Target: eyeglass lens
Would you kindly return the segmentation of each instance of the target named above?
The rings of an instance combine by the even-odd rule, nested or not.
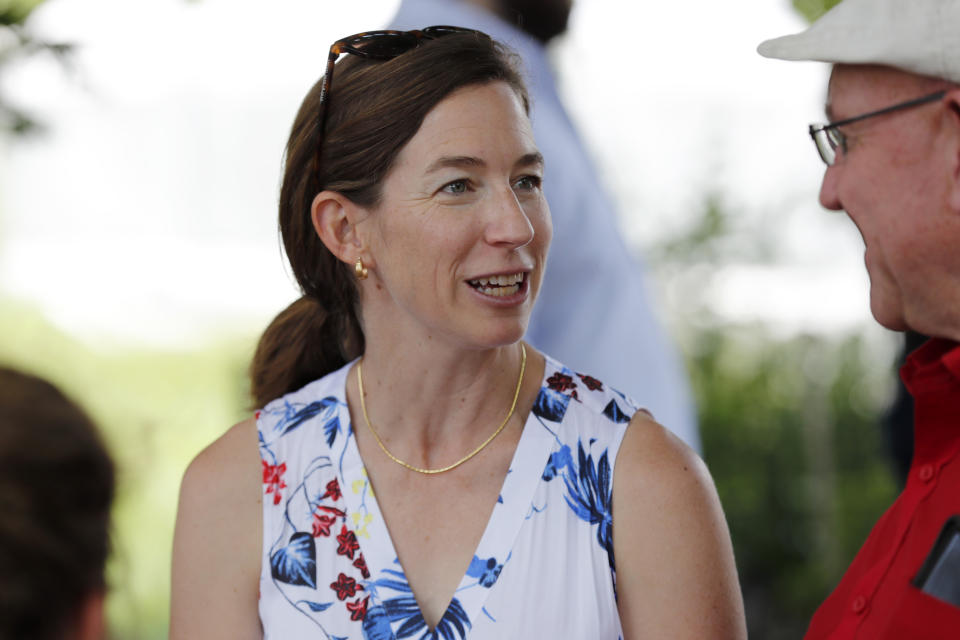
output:
[[[831,167],[835,162],[838,148],[844,148],[844,143],[843,134],[839,132],[836,128],[828,128],[824,127],[815,129],[812,136],[816,145],[819,154],[824,163]]]
[[[415,35],[408,33],[385,33],[356,36],[352,39],[343,42],[342,51],[362,56],[375,58],[390,59],[404,53],[417,45],[418,39]]]

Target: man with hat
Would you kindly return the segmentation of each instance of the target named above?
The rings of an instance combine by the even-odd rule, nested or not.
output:
[[[810,134],[826,167],[820,193],[820,204],[831,210],[845,210],[864,238],[872,314],[881,325],[894,330],[912,329],[933,338],[911,354],[900,373],[915,402],[915,453],[904,492],[880,519],[835,590],[816,611],[806,638],[960,638],[960,344],[960,83],[960,0],[844,0],[803,32],[763,42],[758,49],[765,57],[833,63],[825,107],[829,123],[810,126]]]

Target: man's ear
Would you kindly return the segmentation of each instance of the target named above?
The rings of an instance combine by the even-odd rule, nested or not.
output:
[[[949,205],[954,213],[960,214],[960,87],[947,92],[945,99],[948,111],[948,128],[950,136],[949,143],[950,143],[948,160],[950,164],[951,187],[949,193]]]
[[[369,265],[368,255],[364,251],[366,244],[358,228],[358,223],[368,215],[364,209],[339,193],[332,191],[323,191],[314,198],[311,207],[311,218],[316,233],[327,248],[339,259],[349,265],[353,265],[357,259],[362,257],[365,263]]]

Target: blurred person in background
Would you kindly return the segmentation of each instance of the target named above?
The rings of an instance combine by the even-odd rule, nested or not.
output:
[[[480,29],[520,53],[531,94],[531,119],[535,138],[545,159],[545,178],[554,231],[546,277],[526,336],[530,343],[580,371],[589,371],[634,398],[696,451],[701,451],[696,411],[682,359],[670,336],[663,329],[647,290],[643,266],[624,243],[615,206],[597,176],[597,171],[560,98],[548,56],[547,44],[566,31],[574,0],[402,0],[390,28],[409,29],[425,24],[448,24]]]
[[[109,550],[110,511],[115,489],[114,464],[89,417],[55,387],[42,379],[0,366],[0,640],[90,640],[104,637],[103,605],[106,589],[104,570]]]
[[[202,451],[183,479],[174,546],[171,638],[550,638],[744,638],[745,622],[729,535],[711,477],[697,455],[628,398],[592,376],[575,372],[522,341],[544,273],[552,226],[543,190],[544,163],[529,122],[529,98],[512,54],[483,33],[453,27],[358,34],[333,43],[326,72],[304,99],[288,140],[279,211],[284,248],[304,295],[276,318],[260,340],[252,367],[253,396],[262,409]]]
[[[758,49],[763,56],[792,60],[812,60],[832,63],[826,103],[827,124],[810,125],[809,132],[826,167],[819,200],[828,209],[847,212],[864,239],[872,315],[882,326],[897,331],[912,330],[932,338],[909,356],[900,374],[914,401],[914,450],[906,486],[896,501],[879,520],[833,593],[817,610],[806,633],[808,638],[926,639],[960,637],[960,329],[960,37],[960,0],[844,0],[802,33],[765,41]]]

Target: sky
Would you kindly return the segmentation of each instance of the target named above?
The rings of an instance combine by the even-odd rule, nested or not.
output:
[[[285,266],[276,231],[276,205],[284,141],[301,98],[322,73],[328,45],[342,35],[383,27],[395,10],[396,0],[349,2],[282,0],[268,4],[246,0],[48,0],[32,17],[34,30],[45,38],[77,43],[72,74],[41,56],[18,66],[2,80],[4,93],[47,123],[46,136],[0,143],[0,295],[29,302],[64,329],[87,338],[156,345],[190,345],[227,332],[259,329],[299,294]],[[805,131],[808,122],[822,119],[827,65],[764,60],[754,50],[762,39],[801,30],[805,25],[786,0],[633,2],[614,0],[576,0],[570,31],[551,48],[563,97],[617,203],[625,237],[639,255],[685,229],[709,192],[718,193],[743,227],[758,225],[777,238],[777,267],[744,261],[714,276],[710,299],[717,313],[734,320],[764,319],[792,330],[831,330],[855,327],[869,321],[862,243],[845,216],[823,211],[815,201],[823,168]],[[654,293],[666,304],[671,294],[669,283],[653,282]]]

